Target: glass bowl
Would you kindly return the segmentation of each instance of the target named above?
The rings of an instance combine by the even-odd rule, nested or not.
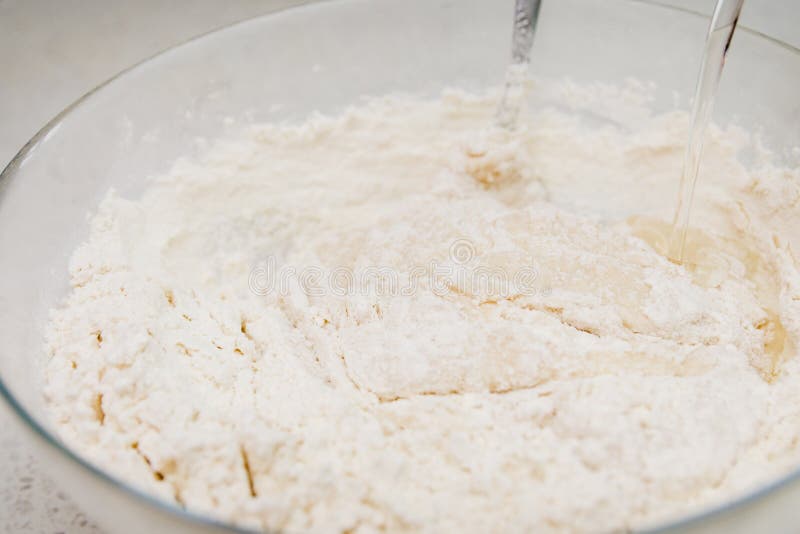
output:
[[[232,529],[138,492],[61,444],[48,420],[41,397],[42,338],[49,311],[68,291],[67,262],[71,252],[87,235],[87,217],[112,185],[121,195],[134,197],[142,191],[147,176],[166,171],[177,157],[195,154],[210,141],[252,122],[301,119],[312,111],[335,112],[363,96],[399,92],[435,95],[448,85],[478,90],[501,83],[509,53],[513,1],[449,0],[345,0],[311,4],[240,23],[181,45],[125,71],[80,99],[50,122],[19,152],[0,177],[0,392],[19,417],[19,427],[47,470],[98,523],[114,532],[214,532]],[[685,106],[693,91],[708,19],[698,14],[637,0],[561,0],[544,3],[531,66],[538,78],[614,83],[630,77],[657,83],[651,107],[657,112]],[[786,164],[797,165],[800,134],[800,51],[742,27],[735,37],[714,119],[754,129],[764,126],[765,141]],[[795,509],[800,505],[800,470],[726,505],[660,528],[670,532],[754,532],[769,526],[772,532],[796,532],[800,525]]]

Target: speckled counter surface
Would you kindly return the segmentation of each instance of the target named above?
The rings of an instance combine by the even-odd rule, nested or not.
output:
[[[294,0],[136,0],[0,0],[0,167],[4,166],[30,137],[53,116],[94,86],[128,66],[191,37],[230,23],[303,2]],[[70,501],[68,488],[57,488],[29,454],[23,438],[4,430],[0,432],[0,533],[64,533],[85,534],[101,532],[88,514],[80,510]],[[747,0],[743,17],[744,24],[800,47],[800,3],[796,0]],[[659,2],[706,12],[711,12],[714,0],[663,0]],[[9,429],[9,418],[16,417],[0,402],[0,429]]]

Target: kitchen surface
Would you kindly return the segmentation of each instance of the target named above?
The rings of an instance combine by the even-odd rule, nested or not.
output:
[[[86,92],[122,70],[165,49],[220,27],[305,2],[296,0],[177,0],[169,2],[146,0],[131,2],[124,0],[0,0],[0,103],[0,166],[5,166],[19,149],[50,119]],[[79,534],[101,532],[90,517],[70,502],[70,488],[57,487],[29,454],[23,436],[18,436],[11,421],[14,416],[3,403],[0,410],[0,458],[0,532],[73,533]],[[800,4],[794,0],[747,0],[740,24],[800,48]],[[658,2],[705,13],[711,12],[715,0],[665,0]]]

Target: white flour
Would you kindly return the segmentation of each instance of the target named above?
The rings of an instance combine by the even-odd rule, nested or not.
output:
[[[567,87],[573,104],[530,115],[517,133],[479,132],[491,121],[496,100],[448,92],[441,100],[378,99],[335,118],[314,117],[301,126],[261,125],[154,180],[141,200],[130,201],[110,193],[92,220],[92,234],[71,260],[72,292],[49,328],[46,398],[64,439],[84,456],[133,483],[196,511],[250,527],[325,532],[423,531],[499,532],[602,531],[651,524],[730,497],[800,462],[800,372],[793,348],[800,329],[800,278],[790,248],[800,236],[798,172],[763,166],[749,174],[736,161],[737,150],[751,142],[741,130],[711,130],[693,221],[707,229],[690,239],[696,266],[678,267],[658,253],[674,201],[687,121],[683,113],[649,117],[636,100],[639,88]],[[618,109],[623,124],[583,124],[579,107]]]

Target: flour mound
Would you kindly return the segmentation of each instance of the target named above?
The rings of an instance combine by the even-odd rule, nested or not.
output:
[[[598,532],[640,527],[717,503],[797,464],[800,459],[800,371],[794,353],[799,323],[800,279],[791,250],[799,228],[793,204],[780,204],[788,187],[798,196],[796,171],[770,168],[750,173],[736,161],[736,151],[749,140],[739,130],[711,130],[695,221],[704,228],[691,262],[675,266],[658,250],[677,186],[686,120],[683,114],[628,113],[641,119],[635,127],[585,124],[571,111],[549,109],[530,114],[516,132],[483,129],[492,120],[496,99],[449,92],[438,101],[382,97],[332,118],[317,116],[303,124],[251,126],[241,137],[219,143],[199,160],[181,160],[135,201],[110,193],[93,217],[90,239],[75,252],[70,265],[72,289],[63,306],[53,311],[47,339],[46,401],[65,442],[102,468],[181,506],[247,527],[300,532]]]

